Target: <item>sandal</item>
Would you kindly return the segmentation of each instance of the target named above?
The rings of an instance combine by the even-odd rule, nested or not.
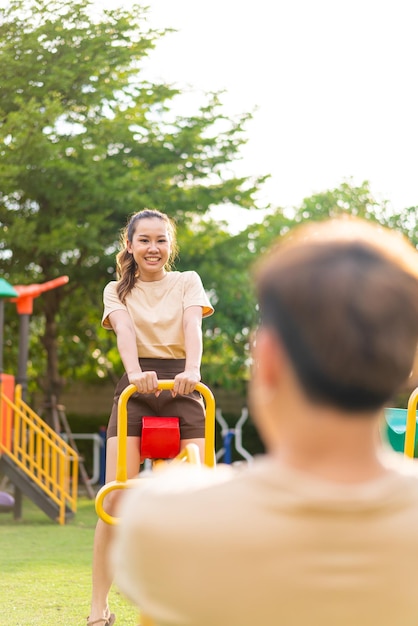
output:
[[[87,625],[85,626],[92,626],[96,624],[101,624],[99,623],[103,622],[103,626],[112,626],[115,622],[116,618],[115,614],[111,613],[108,618],[100,618],[96,620],[90,622],[88,617],[87,620]]]

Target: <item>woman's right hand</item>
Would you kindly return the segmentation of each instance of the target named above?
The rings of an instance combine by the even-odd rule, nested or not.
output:
[[[135,385],[137,389],[138,393],[146,394],[149,393],[155,393],[157,398],[161,391],[158,387],[158,379],[157,375],[155,371],[148,371],[144,372],[140,371],[141,372],[135,372],[131,374],[128,374],[129,383]]]

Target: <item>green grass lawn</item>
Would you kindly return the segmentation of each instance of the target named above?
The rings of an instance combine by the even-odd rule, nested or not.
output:
[[[91,562],[94,530],[97,518],[94,508],[94,502],[85,498],[79,498],[77,514],[63,527],[52,521],[29,500],[23,498],[23,521],[15,522],[12,513],[0,513],[0,600],[1,614],[0,623],[9,626],[85,626],[89,609],[91,585]],[[110,607],[117,617],[117,626],[135,626],[138,622],[138,612],[114,586],[110,596]]]

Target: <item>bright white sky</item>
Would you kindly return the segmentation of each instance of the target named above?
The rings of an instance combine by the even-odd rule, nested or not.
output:
[[[232,115],[257,108],[253,121],[248,127],[248,142],[235,169],[238,174],[272,174],[260,197],[261,204],[284,207],[298,205],[306,196],[337,186],[350,177],[355,184],[368,179],[377,199],[388,199],[397,210],[418,204],[418,38],[416,32],[418,5],[415,0],[217,0],[148,0],[150,25],[174,27],[178,31],[163,38],[150,58],[148,71],[153,77],[207,91],[225,89],[225,110]],[[239,217],[231,214],[243,226],[242,210]]]
[[[231,116],[258,108],[247,129],[248,143],[233,170],[239,175],[272,174],[259,197],[260,206],[297,206],[306,196],[332,188],[349,179],[356,184],[368,179],[376,199],[388,199],[397,210],[418,204],[418,39],[416,31],[418,7],[416,0],[144,0],[137,1],[149,6],[149,22],[152,26],[173,28],[179,31],[162,38],[148,61],[147,72],[150,78],[163,80],[184,88],[205,91],[224,90],[225,113]],[[246,212],[228,209],[233,229],[242,228],[248,219],[256,220],[252,213],[246,221]],[[99,6],[132,5],[133,0],[96,0]],[[215,215],[225,218],[225,208]]]

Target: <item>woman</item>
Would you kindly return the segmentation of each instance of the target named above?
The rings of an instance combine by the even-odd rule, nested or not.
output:
[[[117,438],[117,406],[120,393],[130,384],[134,384],[138,391],[128,401],[127,473],[129,479],[139,472],[142,415],[179,416],[181,449],[191,442],[196,443],[203,458],[205,413],[201,397],[194,389],[200,379],[200,368],[202,352],[201,318],[212,314],[213,310],[197,273],[192,271],[183,272],[169,271],[177,250],[175,226],[168,216],[159,211],[145,209],[131,217],[122,236],[121,250],[117,256],[117,274],[119,280],[110,282],[104,289],[104,311],[102,321],[103,327],[115,331],[119,353],[126,372],[115,389],[114,401],[107,431],[106,482],[113,481],[116,476]],[[108,566],[108,550],[112,534],[112,527],[98,519],[94,540],[91,611],[86,625],[110,626],[116,621],[108,606],[108,595],[112,582],[112,575]],[[174,388],[170,391],[158,391],[158,379],[174,379]],[[112,515],[117,497],[114,492],[106,497],[106,508]]]

